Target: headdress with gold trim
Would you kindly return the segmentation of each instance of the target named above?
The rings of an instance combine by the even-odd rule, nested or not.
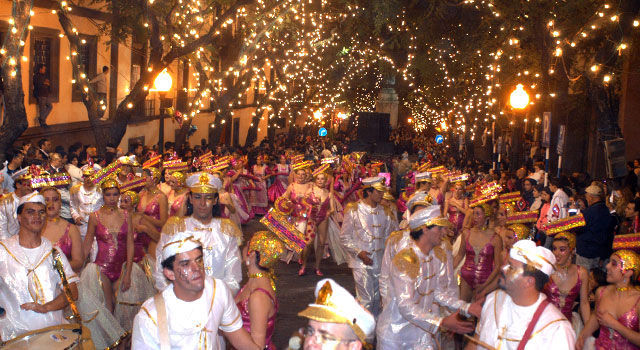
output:
[[[158,168],[154,167],[147,167],[149,168],[145,168],[144,170],[149,172],[152,178],[157,181],[158,180],[159,180],[161,176],[161,172]]]
[[[222,186],[221,180],[217,177],[212,175],[205,172],[199,172],[191,175],[187,178],[186,183],[187,187],[189,187],[192,193],[218,193]]]
[[[622,270],[633,270],[633,280],[637,281],[640,274],[640,255],[630,250],[618,250],[612,254],[617,256],[621,259],[622,263]]]
[[[554,236],[554,241],[557,240],[565,240],[567,241],[570,248],[571,249],[575,249],[576,247],[576,235],[570,232],[565,231],[559,233]]]
[[[582,213],[578,213],[578,214],[561,219],[559,219],[544,225],[544,230],[547,235],[554,235],[560,232],[566,231],[578,227],[586,226],[586,222]]]
[[[312,174],[314,178],[321,174],[325,174],[330,168],[330,165],[328,164],[322,164],[312,172]]]
[[[202,246],[201,242],[195,238],[193,232],[185,231],[179,231],[172,235],[169,240],[162,248],[162,261],[181,253],[187,252]]]
[[[439,205],[432,205],[428,207],[421,209],[415,212],[410,216],[408,221],[409,227],[413,231],[423,227],[434,226],[451,227],[452,223],[446,218],[442,216],[440,211],[441,209]]]
[[[174,171],[170,173],[169,176],[174,178],[181,186],[185,185],[185,183],[186,177],[184,173],[180,171]]]
[[[139,202],[139,197],[137,193],[133,191],[129,190],[123,193],[122,193],[121,197],[125,197],[126,196],[130,198],[133,207],[137,206],[137,205]]]
[[[100,188],[104,191],[110,189],[115,188],[119,190],[120,187],[116,179],[112,178],[108,178],[100,184]]]
[[[530,234],[530,229],[526,226],[522,224],[512,224],[508,226],[507,225],[507,229],[513,231],[515,234],[518,240],[521,240],[529,238]]]
[[[390,189],[385,186],[385,178],[381,176],[375,176],[377,177],[372,177],[366,178],[362,180],[363,189],[369,188],[373,188],[379,191],[384,192],[386,192]]]
[[[285,245],[274,233],[267,231],[258,231],[253,235],[248,244],[248,252],[255,251],[259,252],[260,256],[259,266],[270,269],[274,267],[281,255],[285,253]]]
[[[520,240],[513,245],[509,252],[509,256],[514,259],[537,269],[544,273],[548,276],[552,275],[555,269],[556,259],[552,252],[548,249],[540,246],[536,246],[536,243],[530,240]]]
[[[292,170],[295,171],[309,168],[313,166],[313,162],[309,160],[305,161],[298,162],[296,163],[291,166]]]
[[[301,312],[297,315],[319,322],[323,322],[345,324],[349,325],[357,337],[363,344],[367,344],[367,341],[372,338],[375,328],[375,317],[356,301],[356,300],[348,291],[331,279],[323,279],[317,283],[315,291],[316,300]]]

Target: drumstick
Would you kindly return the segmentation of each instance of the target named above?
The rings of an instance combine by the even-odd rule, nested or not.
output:
[[[465,338],[466,338],[475,343],[489,350],[497,350],[494,347],[477,339],[466,334],[463,334]]]

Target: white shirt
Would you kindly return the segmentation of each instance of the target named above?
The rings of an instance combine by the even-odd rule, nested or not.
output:
[[[61,310],[48,312],[43,314],[28,310],[22,310],[19,306],[25,303],[36,302],[43,304],[55,299],[62,291],[62,283],[59,275],[53,267],[52,246],[49,240],[43,237],[40,246],[36,248],[24,248],[19,243],[19,234],[0,241],[0,306],[6,309],[6,317],[0,320],[0,333],[3,340],[11,339],[26,332],[60,324],[67,323]],[[65,274],[69,283],[76,283],[78,279],[64,254],[58,250]]]
[[[497,290],[488,295],[482,310],[482,315],[478,324],[476,332],[480,340],[497,349],[506,350],[516,350],[538,306],[547,297],[541,292],[538,300],[530,306],[519,306],[515,304],[507,293],[501,290]],[[570,323],[556,307],[550,303],[543,311],[535,326],[531,336],[524,349],[528,350],[551,349],[574,349],[576,335]]]
[[[19,223],[17,217],[17,210],[19,202],[19,198],[14,191],[3,198],[0,202],[0,239],[5,239],[9,237],[17,234],[19,230]]]
[[[99,188],[95,186],[90,190],[86,190],[82,184],[78,184],[71,188],[70,193],[70,201],[71,215],[73,219],[81,218],[84,222],[78,226],[83,239],[86,234],[87,226],[90,214],[98,210],[102,206],[103,202],[102,194]]]
[[[556,220],[566,218],[568,214],[568,203],[569,199],[568,196],[562,189],[558,188],[554,194],[551,200],[549,209],[547,213],[547,218],[548,222],[552,222]]]
[[[217,339],[218,329],[224,332],[232,332],[242,328],[243,324],[240,314],[230,290],[223,281],[206,276],[204,289],[201,297],[193,302],[187,302],[177,298],[172,285],[161,291],[165,304],[171,349],[192,349],[215,350],[219,349]],[[154,296],[144,302],[134,321],[132,335],[132,349],[160,349],[157,323],[158,319]]]
[[[172,217],[163,228],[161,236],[156,248],[156,265],[153,273],[156,289],[162,290],[169,284],[162,272],[162,249],[169,240],[176,226],[194,233],[194,238],[200,241],[203,246],[203,258],[205,273],[209,276],[223,280],[234,294],[239,290],[242,278],[241,261],[238,245],[242,234],[238,226],[228,219],[214,218],[206,225],[191,217],[180,219]],[[180,221],[176,224],[176,219]]]

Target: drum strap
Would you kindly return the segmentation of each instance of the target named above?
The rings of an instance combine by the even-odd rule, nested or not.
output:
[[[170,342],[168,325],[166,308],[165,307],[165,302],[161,292],[154,295],[154,300],[158,318],[158,332],[160,347],[161,350],[170,350],[171,348]]]

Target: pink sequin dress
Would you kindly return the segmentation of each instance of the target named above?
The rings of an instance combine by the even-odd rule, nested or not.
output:
[[[306,203],[311,207],[310,216],[309,214],[310,219],[314,221],[316,225],[317,225],[324,221],[327,217],[328,212],[330,204],[329,197],[322,202],[320,198],[316,197],[312,191],[306,198]]]
[[[69,223],[66,228],[65,233],[59,238],[57,242],[55,242],[54,246],[58,247],[65,255],[70,262],[72,259],[72,244],[71,239],[69,235],[69,230],[72,224],[70,223]]]
[[[461,278],[473,289],[482,284],[486,281],[492,272],[494,267],[494,247],[491,242],[495,236],[495,233],[492,237],[479,252],[469,243],[468,238],[465,242],[465,248],[466,252],[465,256],[465,260],[460,272]]]
[[[595,342],[595,346],[597,350],[635,350],[640,349],[639,347],[633,344],[620,333],[608,327],[601,326],[599,335]],[[640,298],[639,298],[631,309],[623,314],[617,319],[621,324],[635,332],[640,331],[638,314],[636,311],[637,304],[640,302]],[[602,297],[602,293],[604,289],[600,289],[600,297]]]
[[[252,169],[253,176],[257,178],[254,182],[256,189],[250,193],[250,201],[254,214],[260,215],[264,215],[267,213],[268,205],[268,194],[266,186],[266,181],[259,179],[267,175],[268,167],[265,165],[260,166],[256,164]]]
[[[95,232],[95,236],[98,246],[98,252],[94,263],[99,266],[101,272],[111,280],[111,282],[115,282],[120,277],[122,266],[127,257],[127,236],[128,232],[127,213],[125,210],[124,214],[125,218],[119,231],[114,233],[109,232],[100,220],[98,212],[95,212],[97,221]]]
[[[271,300],[274,305],[275,309],[273,316],[269,317],[267,321],[266,334],[265,340],[266,348],[270,350],[275,350],[276,348],[272,341],[272,337],[274,333],[275,327],[275,321],[278,309],[278,302],[269,292],[262,288],[257,288],[251,293],[258,291],[265,293]],[[246,299],[237,303],[237,306],[240,312],[243,323],[243,326],[247,332],[251,332],[250,316],[249,307],[249,298]],[[242,293],[246,285],[239,290],[238,295]]]
[[[134,256],[133,261],[138,262],[142,260],[151,241],[151,238],[145,233],[134,230]],[[156,196],[151,202],[147,204],[146,208],[142,208],[141,201],[138,205],[138,211],[155,219],[158,220],[160,219],[160,207]]]
[[[557,284],[554,281],[551,277],[543,290],[543,291],[547,296],[550,302],[554,304],[565,316],[570,322],[572,319],[572,313],[574,302],[578,299],[582,282],[580,279],[580,275],[578,273],[578,279],[575,285],[567,292],[561,291]]]
[[[187,193],[185,193],[175,198],[171,205],[169,209],[169,216],[176,216],[180,211],[185,202],[187,197]]]
[[[275,179],[272,185],[268,189],[268,197],[269,201],[273,202],[285,193],[289,183],[288,178],[289,173],[290,169],[289,165],[285,164],[276,164],[272,171],[275,175]]]
[[[459,211],[457,207],[450,205],[448,209],[447,214],[448,219],[453,225],[453,229],[455,234],[458,234],[462,229],[465,216],[464,212]]]
[[[254,216],[254,214],[249,205],[247,201],[245,193],[247,192],[248,183],[246,179],[241,175],[239,175],[235,182],[231,183],[227,189],[228,192],[231,192],[237,196],[239,204],[242,210],[246,213],[248,213],[247,217],[243,219],[241,223],[244,224],[248,223]],[[231,170],[227,175],[229,177],[233,177],[237,173],[235,170]]]

